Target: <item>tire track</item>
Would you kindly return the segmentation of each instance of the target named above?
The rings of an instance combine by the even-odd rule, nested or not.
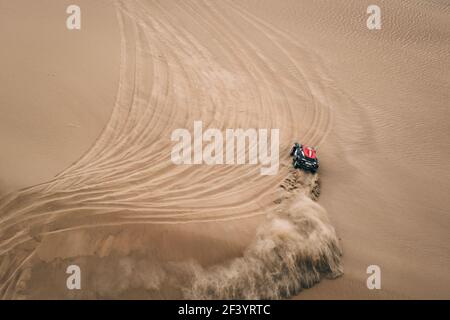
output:
[[[294,186],[282,188],[288,193],[303,183],[302,190],[311,183],[306,176],[285,181],[288,170],[289,157],[285,154],[279,175],[271,177],[260,177],[258,166],[185,167],[170,164],[170,134],[175,128],[185,127],[191,129],[194,120],[203,120],[206,127],[224,128],[282,128],[281,152],[286,151],[291,142],[303,133],[307,141],[318,144],[325,137],[332,123],[332,116],[322,80],[326,79],[321,70],[314,70],[317,74],[308,76],[285,45],[287,41],[310,60],[313,53],[307,51],[291,38],[230,3],[222,3],[215,7],[206,2],[165,3],[154,1],[131,1],[117,0],[115,4],[121,37],[121,54],[120,77],[115,105],[108,123],[93,147],[77,161],[49,182],[19,191],[0,199],[0,296],[6,298],[19,295],[18,284],[32,265],[34,252],[43,237],[80,230],[93,230],[105,227],[124,227],[129,225],[162,224],[176,224],[222,222],[264,215],[278,207],[277,187],[294,180]],[[278,71],[284,68],[284,64],[271,58],[269,51],[234,25],[230,16],[250,26],[255,34],[268,40],[266,45],[286,58],[292,68],[290,78],[281,76]],[[217,40],[209,46],[202,44],[202,37],[207,34]],[[305,118],[306,129],[298,128],[296,116]],[[188,22],[188,29],[177,25],[179,18]],[[299,110],[297,103],[309,101],[310,106]],[[216,60],[218,50],[225,57],[224,61]],[[320,66],[319,59],[313,59],[315,63]],[[17,252],[21,252],[16,258],[12,258]],[[221,32],[226,26],[228,33]]]

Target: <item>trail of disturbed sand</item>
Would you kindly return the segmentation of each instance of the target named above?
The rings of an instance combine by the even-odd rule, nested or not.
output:
[[[170,133],[177,128],[192,128],[193,120],[200,120],[215,128],[281,128],[281,151],[287,151],[291,143],[299,137],[309,144],[319,145],[330,129],[333,119],[329,101],[343,94],[328,85],[331,81],[319,58],[305,46],[273,26],[257,19],[232,3],[227,3],[225,15],[209,2],[174,3],[115,1],[121,35],[121,51],[120,78],[115,106],[108,124],[95,144],[81,159],[48,182],[9,194],[0,200],[0,293],[3,298],[27,297],[39,283],[37,276],[46,270],[55,272],[71,261],[81,261],[96,275],[87,297],[117,296],[130,290],[146,289],[155,293],[169,282],[174,289],[164,294],[168,297],[183,294],[188,297],[215,298],[274,298],[287,297],[319,281],[322,276],[336,276],[341,273],[339,244],[322,207],[310,200],[311,177],[290,172],[288,154],[283,156],[283,166],[276,176],[260,176],[259,166],[175,166],[170,161]],[[256,241],[251,236],[243,237],[247,246],[242,257],[233,250],[229,259],[218,259],[200,266],[194,256],[188,264],[177,260],[178,272],[165,268],[166,261],[148,253],[158,249],[158,243],[136,244],[131,236],[116,235],[146,225],[191,225],[185,229],[201,229],[203,224],[222,224],[226,222],[247,224],[257,231]],[[122,276],[105,271],[112,260],[117,262]],[[133,259],[133,249],[146,254],[147,260]],[[292,187],[283,189],[281,202],[279,186],[288,183]],[[217,40],[205,44],[201,40],[206,37]],[[147,266],[148,260],[159,267]],[[173,284],[174,279],[180,279],[180,284]],[[292,198],[293,188],[299,192]],[[232,22],[239,19],[239,28]],[[58,288],[62,298],[65,290]]]

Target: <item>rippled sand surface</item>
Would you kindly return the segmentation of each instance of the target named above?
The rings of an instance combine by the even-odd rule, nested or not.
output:
[[[82,2],[83,28],[77,35],[64,29],[65,4],[46,3],[51,19],[46,22],[56,50],[36,46],[43,57],[74,44],[73,66],[62,58],[41,64],[39,59],[26,55],[27,68],[12,58],[27,48],[23,43],[3,52],[2,63],[9,64],[10,78],[1,77],[3,83],[14,80],[2,99],[1,150],[9,150],[0,163],[0,293],[3,298],[290,298],[449,298],[450,277],[445,273],[449,262],[449,156],[450,8],[445,1],[394,3],[380,0],[383,23],[381,31],[367,30],[366,1],[239,1],[120,1]],[[211,128],[280,128],[280,167],[277,175],[261,176],[259,165],[177,166],[170,161],[172,131],[181,127],[192,131],[196,119]],[[317,146],[322,168],[316,176],[291,169],[289,150],[294,140]],[[81,267],[83,291],[66,290],[66,268],[73,263]],[[377,264],[382,270],[382,291],[366,289],[366,267]],[[20,17],[27,0],[11,4],[1,1],[5,16]],[[34,74],[40,85],[38,92],[30,91],[36,82],[26,75],[34,67],[50,75]],[[16,123],[23,127],[20,135],[10,128]],[[40,113],[30,106],[36,100]],[[55,113],[58,105],[68,109]],[[22,82],[25,93],[16,88]]]

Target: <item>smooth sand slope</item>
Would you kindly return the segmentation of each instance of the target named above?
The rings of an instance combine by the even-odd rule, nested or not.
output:
[[[93,5],[86,1],[77,2],[82,6],[89,4],[89,10],[83,11],[83,29],[79,32],[68,32],[65,26],[66,8],[72,2],[51,0],[33,1],[22,0],[14,1],[0,0],[0,36],[2,43],[2,49],[0,53],[0,116],[0,195],[22,188],[46,181],[79,159],[80,155],[87,151],[98,137],[110,116],[116,95],[117,84],[119,76],[120,48],[120,38],[114,11],[108,1],[96,1]]]
[[[446,272],[449,261],[449,175],[448,152],[449,50],[449,7],[443,2],[396,4],[380,1],[383,12],[383,29],[375,32],[365,28],[366,1],[303,1],[152,1],[140,0],[80,4],[93,32],[83,30],[74,42],[83,48],[84,57],[73,53],[71,70],[66,70],[68,56],[47,62],[61,72],[61,79],[40,83],[39,95],[27,77],[30,67],[7,63],[27,49],[22,43],[2,53],[2,63],[18,70],[15,82],[3,78],[11,86],[2,97],[1,111],[10,126],[23,127],[22,136],[2,126],[1,148],[8,156],[1,158],[0,243],[0,293],[3,298],[286,298],[326,277],[339,277],[299,293],[298,298],[448,298],[450,279]],[[281,168],[276,176],[261,176],[258,166],[175,166],[170,160],[172,130],[179,128],[191,129],[196,119],[213,128],[280,128]],[[318,146],[321,159],[321,195],[318,201],[318,177],[291,170],[288,149],[295,140]],[[70,264],[78,264],[83,272],[82,291],[67,291],[65,269]],[[382,270],[382,291],[368,291],[365,285],[367,265],[378,264]],[[27,151],[36,158],[36,152],[46,154],[52,161],[14,161]],[[44,14],[51,15],[48,24],[57,23],[60,4],[48,3]],[[8,4],[9,28],[24,3]],[[81,133],[73,133],[65,125],[76,119]],[[62,53],[71,45],[61,40],[52,44]],[[41,61],[29,55],[26,61],[37,68]],[[66,141],[73,140],[77,147],[66,153]],[[30,109],[33,101],[39,101],[40,113]],[[41,173],[24,179],[31,167]],[[66,106],[57,117],[52,117],[59,104]],[[32,140],[34,130],[45,138]],[[52,31],[61,37],[68,30]],[[23,83],[26,94],[16,88]],[[7,194],[10,189],[29,186]],[[333,226],[341,240],[339,244]]]

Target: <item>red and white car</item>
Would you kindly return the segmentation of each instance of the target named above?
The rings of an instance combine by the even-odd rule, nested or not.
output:
[[[294,168],[300,168],[306,171],[309,171],[313,173],[316,173],[319,167],[319,165],[315,148],[302,145],[298,143],[295,143],[291,150],[290,154],[293,158],[293,164]]]

